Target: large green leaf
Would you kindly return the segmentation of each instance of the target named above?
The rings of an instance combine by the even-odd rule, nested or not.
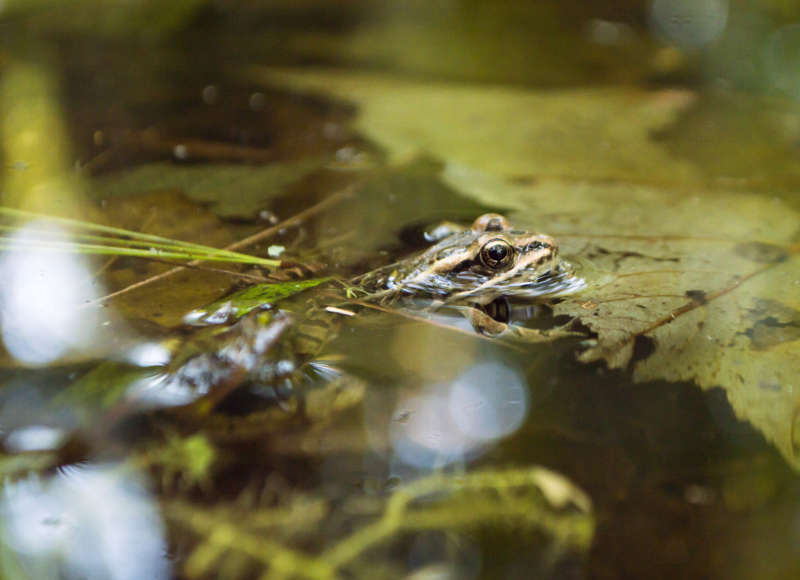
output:
[[[268,69],[252,71],[253,77],[297,90],[317,92],[354,102],[360,108],[354,127],[385,148],[391,160],[401,161],[420,154],[430,154],[447,162],[471,167],[509,178],[540,176],[653,181],[696,181],[698,171],[689,163],[674,157],[651,139],[651,134],[669,125],[693,100],[692,94],[684,91],[647,91],[629,88],[596,88],[543,91],[495,86],[413,81],[381,75],[320,70],[305,71]]]
[[[248,70],[248,77],[304,92],[318,93],[357,104],[360,113],[352,120],[355,128],[387,150],[390,160],[401,161],[419,154],[430,155],[453,167],[465,166],[515,181],[557,178],[698,187],[749,188],[780,193],[791,200],[800,183],[796,160],[800,108],[795,101],[726,93],[701,93],[672,89],[652,90],[623,86],[547,90],[479,84],[432,82],[378,74],[325,69],[257,69]],[[506,206],[500,191],[483,202]]]

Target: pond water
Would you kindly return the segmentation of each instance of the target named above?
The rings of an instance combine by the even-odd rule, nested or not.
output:
[[[698,0],[585,2],[175,1],[28,3],[0,1],[0,158],[4,166],[0,273],[0,578],[776,578],[800,576],[800,432],[798,391],[800,322],[800,105],[800,10],[781,2]],[[502,281],[527,258],[533,265],[517,285]]]

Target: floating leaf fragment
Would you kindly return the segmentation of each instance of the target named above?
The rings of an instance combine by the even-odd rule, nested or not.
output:
[[[299,281],[258,284],[250,286],[231,295],[202,308],[193,310],[183,320],[188,324],[220,324],[235,320],[258,308],[265,308],[304,290],[312,288],[322,283],[329,281],[330,277],[323,277]]]

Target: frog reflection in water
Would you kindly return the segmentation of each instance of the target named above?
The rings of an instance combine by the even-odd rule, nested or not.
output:
[[[497,335],[507,330],[507,297],[536,301],[580,288],[580,281],[572,273],[568,264],[559,260],[557,243],[550,236],[513,229],[500,214],[484,214],[476,219],[470,228],[451,226],[437,228],[436,243],[425,251],[400,262],[383,267],[354,279],[353,283],[366,294],[365,300],[387,302],[425,299],[427,309],[450,305],[467,306],[473,327],[482,334]],[[293,382],[300,367],[315,357],[335,333],[335,315],[313,303],[298,319],[283,310],[249,314],[229,327],[215,330],[207,348],[187,344],[174,357],[167,374],[167,381],[182,386],[190,386],[202,394],[221,385],[230,388],[246,382],[271,388]]]

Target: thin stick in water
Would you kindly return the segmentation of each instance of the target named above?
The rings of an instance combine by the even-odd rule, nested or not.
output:
[[[227,246],[224,250],[233,251],[254,244],[273,235],[282,229],[297,225],[311,216],[340,202],[349,197],[361,182],[357,182],[329,196],[323,200],[276,225]],[[186,266],[178,266],[125,287],[119,290],[85,303],[83,306],[89,306],[103,302],[173,275],[185,269]],[[203,260],[194,260],[187,265],[195,266],[203,262]]]

